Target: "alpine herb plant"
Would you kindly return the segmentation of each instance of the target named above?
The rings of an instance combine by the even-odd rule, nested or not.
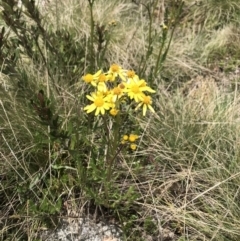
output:
[[[86,84],[92,86],[87,89],[94,90],[85,97],[91,102],[83,108],[87,114],[94,115],[93,121],[98,129],[105,130],[101,134],[100,141],[104,150],[104,162],[106,173],[105,183],[110,184],[113,171],[114,162],[117,158],[121,150],[134,151],[138,148],[136,142],[139,137],[138,129],[133,130],[134,125],[137,128],[136,122],[134,117],[138,114],[141,115],[146,116],[148,110],[154,112],[152,105],[152,99],[149,94],[157,92],[150,87],[149,87],[144,79],[142,79],[132,70],[127,70],[116,64],[112,64],[107,72],[100,70],[93,74],[89,73],[82,77],[83,80]],[[105,185],[105,193],[107,198],[107,189]]]

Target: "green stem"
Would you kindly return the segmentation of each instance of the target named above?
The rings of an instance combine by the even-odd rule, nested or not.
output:
[[[147,10],[149,18],[149,22],[148,35],[148,45],[146,54],[144,62],[142,67],[141,70],[139,68],[139,75],[142,76],[142,75],[145,71],[147,65],[147,61],[151,54],[152,38],[152,16],[149,4],[148,5],[142,4]]]
[[[107,170],[107,175],[108,177],[109,165],[109,161],[111,157],[110,158],[111,154],[110,152],[111,146],[110,147],[111,143],[111,140],[109,131],[107,121],[106,116],[103,116],[103,120],[105,136],[103,142],[104,144],[107,143],[107,152],[105,157],[106,165],[105,163]],[[109,195],[108,194],[108,182],[106,176],[104,176],[104,184],[105,200],[105,205],[107,205]]]
[[[166,49],[163,55],[162,54],[163,49],[166,42],[167,36],[167,31],[165,30],[163,30],[162,44],[161,45],[158,56],[154,73],[154,76],[156,76],[159,72],[161,70],[161,66],[162,64],[165,60],[170,47],[170,45],[172,41],[173,35],[175,31],[176,27],[177,24],[175,23],[179,22],[179,18],[182,11],[183,6],[184,2],[182,1],[180,6],[179,7],[176,18],[175,19],[171,33]]]
[[[119,139],[120,119],[120,115],[117,115],[116,118],[116,123],[114,123],[113,130],[113,132],[112,143],[109,143],[110,153],[109,159],[108,161],[107,180],[106,178],[107,183],[109,183],[111,178],[112,169],[114,161],[116,158],[118,153],[117,149],[119,144]]]
[[[106,131],[107,141],[106,139],[107,145],[106,164],[106,175],[104,183],[105,198],[106,204],[108,201],[109,193],[109,189],[111,182],[113,166],[114,166],[114,162],[116,159],[121,149],[122,148],[118,148],[119,144],[119,136],[120,124],[121,120],[120,115],[117,115],[116,117],[116,121],[117,122],[113,123],[112,136],[109,129],[108,128],[107,124],[107,120],[105,116],[103,117],[105,130]]]
[[[143,65],[143,68],[142,66],[141,71],[139,69],[139,75],[142,76],[142,75],[145,71],[147,66],[147,62],[152,53],[153,48],[152,45],[153,42],[152,37],[152,31],[153,17],[153,13],[155,9],[158,2],[159,1],[155,1],[152,6],[152,10],[151,12],[151,7],[149,3],[147,5],[142,3],[141,4],[147,9],[149,20],[148,37],[148,44],[147,51]]]
[[[88,0],[90,9],[90,63],[91,61],[90,66],[90,72],[94,72],[94,65],[95,67],[94,62],[95,62],[94,59],[94,23],[93,12],[93,8],[94,0]]]
[[[156,76],[159,69],[159,66],[162,61],[161,62],[162,51],[164,47],[166,41],[166,37],[167,33],[165,32],[168,30],[163,29],[163,36],[161,46],[159,50],[159,51],[156,63],[154,74],[154,76]],[[169,42],[170,44],[170,39]]]

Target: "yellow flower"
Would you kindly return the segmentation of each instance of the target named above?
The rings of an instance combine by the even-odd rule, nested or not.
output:
[[[130,148],[135,151],[137,147],[137,145],[133,143],[130,145]]]
[[[96,85],[95,82],[99,77],[100,73],[101,75],[102,70],[99,70],[98,72],[93,75],[91,74],[87,74],[81,78],[87,83],[90,83],[94,85]]]
[[[124,91],[127,92],[130,99],[134,99],[137,102],[142,101],[144,97],[144,95],[143,91],[147,91],[152,93],[156,92],[154,90],[147,86],[147,85],[144,79],[140,80],[137,78],[135,78],[130,81],[130,82],[126,84],[126,89],[125,87]]]
[[[132,70],[128,70],[127,73],[127,77],[132,79],[135,75],[135,72]]]
[[[123,92],[122,86],[120,85],[118,85],[118,86],[112,89],[112,101],[115,102],[116,102],[116,100],[121,98],[122,97],[124,93]]]
[[[140,107],[142,106],[143,108],[143,116],[147,115],[146,114],[147,109],[148,109],[154,113],[155,112],[152,106],[151,107],[152,101],[152,100],[150,96],[148,96],[144,95],[143,98],[136,108],[136,110]]]
[[[124,82],[126,80],[125,75],[125,70],[121,69],[123,68],[121,67],[120,66],[116,64],[112,64],[110,67],[109,72],[108,70],[108,74],[111,74],[112,76],[112,81],[116,79],[115,78],[119,76]]]
[[[109,110],[111,108],[111,104],[108,101],[108,96],[104,96],[103,94],[99,93],[92,93],[90,97],[90,95],[87,95],[87,98],[93,102],[93,103],[85,107],[84,110],[86,110],[88,114],[89,113],[95,110],[96,110],[95,115],[99,115],[100,112],[103,116],[105,114],[105,110]]]
[[[110,77],[108,76],[110,75],[107,75],[98,71],[97,74],[96,73],[94,80],[90,83],[95,87],[97,87],[98,91],[102,92],[106,92],[107,91],[107,87],[105,83],[106,82],[108,81]]]
[[[113,116],[116,116],[118,113],[120,111],[114,108],[112,108],[109,113]]]
[[[134,142],[139,138],[139,136],[134,134],[130,134],[128,137],[128,135],[124,135],[122,138],[121,144],[122,142],[122,144],[126,144],[128,142],[130,144],[130,148],[133,150],[136,150],[137,146]]]
[[[97,81],[100,82],[104,82],[108,81],[108,75],[102,74],[101,73],[98,77]]]
[[[135,142],[136,140],[137,138],[138,140],[138,135],[132,134],[130,134],[129,139],[130,142]]]
[[[129,135],[124,135],[122,138],[121,144],[126,144],[126,142],[127,142],[129,137],[127,136]]]

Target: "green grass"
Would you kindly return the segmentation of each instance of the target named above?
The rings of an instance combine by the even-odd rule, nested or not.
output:
[[[1,19],[3,39],[1,45],[0,105],[0,240],[37,240],[36,233],[46,228],[53,228],[58,225],[59,217],[66,215],[65,204],[69,202],[83,213],[96,211],[97,215],[115,219],[124,231],[125,240],[148,240],[148,236],[179,241],[207,240],[238,241],[240,236],[239,188],[240,184],[239,151],[240,144],[239,135],[239,76],[236,71],[239,64],[239,44],[238,24],[240,15],[237,1],[200,1],[198,5],[189,0],[181,7],[180,2],[169,1],[165,18],[168,29],[165,33],[161,25],[161,8],[155,0],[147,4],[121,0],[93,2],[93,18],[90,17],[89,1],[51,1],[46,10],[42,9],[39,14],[28,1],[22,1],[25,7],[24,14],[13,10],[11,1],[3,0],[0,4],[6,12]],[[134,113],[125,116],[119,129],[109,128],[115,121],[103,122],[82,110],[88,103],[85,97],[92,90],[81,79],[84,74],[96,72],[101,67],[105,72],[114,62],[126,69],[133,69],[157,91],[153,98],[154,113],[147,112],[147,117]],[[139,135],[137,151],[124,150],[118,142],[110,142],[114,136],[125,134],[134,131]],[[17,21],[13,22],[5,16],[14,16]]]

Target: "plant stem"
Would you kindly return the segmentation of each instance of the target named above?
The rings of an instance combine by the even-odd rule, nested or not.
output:
[[[116,123],[114,123],[113,131],[112,142],[109,146],[110,148],[110,158],[108,162],[107,178],[107,182],[110,182],[112,170],[112,168],[115,158],[116,160],[117,155],[119,152],[117,150],[119,143],[119,137],[120,119],[120,115],[117,115],[116,118]]]
[[[159,72],[161,70],[162,64],[165,60],[170,47],[170,45],[172,41],[173,35],[176,28],[176,23],[178,22],[180,15],[181,14],[184,2],[182,0],[181,4],[178,9],[177,15],[175,19],[171,33],[170,38],[167,45],[166,50],[165,49],[163,56],[162,53],[163,49],[166,42],[167,36],[167,30],[163,29],[163,34],[161,46],[159,50],[158,58],[157,59],[154,74],[155,78],[156,76]]]
[[[88,0],[90,9],[90,72],[94,72],[94,65],[95,67],[94,61],[95,63],[94,54],[94,23],[93,12],[93,8],[94,0]]]
[[[142,76],[145,71],[147,66],[147,62],[152,53],[153,49],[152,45],[153,41],[152,34],[153,28],[152,30],[153,20],[153,12],[157,5],[158,1],[155,1],[152,6],[149,3],[147,4],[140,3],[146,8],[148,15],[149,19],[148,36],[148,45],[147,50],[144,61],[143,66],[141,69],[141,70],[138,71],[140,76]],[[152,12],[151,10],[152,7]]]

